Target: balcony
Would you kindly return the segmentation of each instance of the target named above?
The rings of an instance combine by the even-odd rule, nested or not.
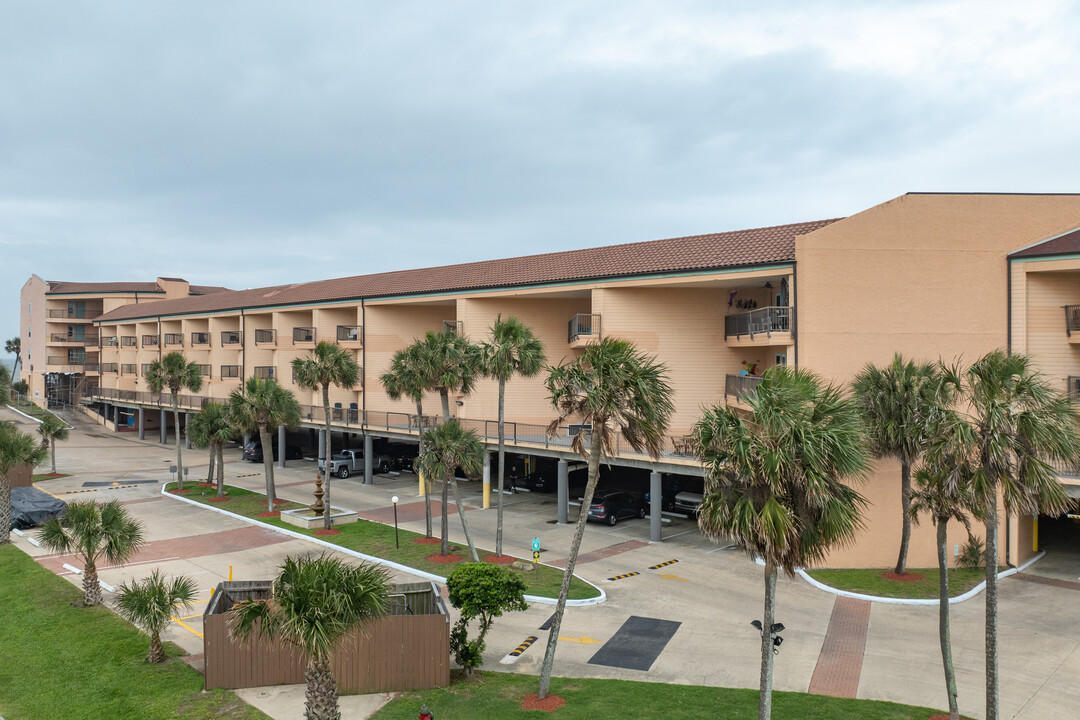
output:
[[[163,342],[165,346],[183,346],[183,334],[179,333],[166,333],[163,337]]]
[[[209,337],[210,337],[209,333],[203,332],[193,332],[191,335],[191,346],[205,345],[209,345],[210,342]]]
[[[98,346],[98,336],[92,336],[78,337],[62,333],[55,333],[50,335],[50,344],[71,344],[85,347]]]
[[[222,346],[235,345],[241,344],[240,331],[223,331],[221,334],[221,342]]]
[[[1064,305],[1066,320],[1066,332],[1070,343],[1080,343],[1080,305]]]
[[[315,342],[316,334],[316,329],[313,327],[293,327],[292,342],[294,345],[299,344],[309,344]]]
[[[601,338],[601,314],[577,314],[568,322],[568,342],[571,347],[577,348],[598,342]]]
[[[142,347],[157,347],[159,343],[159,337],[156,335],[142,335]]]
[[[786,344],[791,342],[790,329],[790,306],[770,306],[732,315],[725,316],[725,340],[733,340],[741,344],[747,344],[747,340],[760,345],[776,344],[778,341]],[[775,333],[781,336],[774,338]]]
[[[138,345],[138,338],[135,336],[122,336],[120,345],[124,348],[136,348]]]
[[[82,309],[71,310],[59,309],[48,310],[47,314],[49,319],[69,319],[89,320],[96,316],[92,310]],[[98,310],[97,315],[102,314]]]
[[[211,378],[211,364],[198,364],[197,366],[199,369],[200,376],[208,378]]]
[[[220,379],[240,379],[240,365],[220,365]]]
[[[136,364],[121,364],[120,369],[120,375],[125,376],[137,376]]]
[[[260,379],[269,379],[275,377],[275,368],[272,366],[256,366],[254,369],[254,377]]]
[[[338,342],[363,344],[363,326],[352,326],[338,325],[336,334]]]
[[[254,341],[256,345],[265,345],[276,344],[276,330],[270,329],[256,329],[254,332]]]
[[[442,324],[444,333],[452,333],[460,335],[463,334],[463,321],[458,321],[444,320]]]
[[[109,337],[102,337],[100,347],[118,347],[118,338],[115,336],[111,336]]]
[[[761,382],[762,378],[748,375],[736,375],[726,374],[725,391],[725,396],[733,397],[741,401],[754,392],[756,388]]]
[[[1080,376],[1067,376],[1067,386],[1066,391],[1068,399],[1072,402],[1076,403],[1080,403]]]
[[[119,365],[116,363],[102,363],[100,366],[100,373],[117,373],[119,369]]]

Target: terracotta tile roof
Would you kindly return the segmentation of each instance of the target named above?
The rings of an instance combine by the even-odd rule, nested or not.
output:
[[[1080,228],[1068,233],[1036,244],[1011,254],[1009,258],[1030,257],[1036,257],[1054,255],[1080,254]]]
[[[102,293],[164,293],[163,289],[156,282],[83,282],[49,281],[49,289],[46,294],[79,294]],[[190,285],[189,289],[190,295],[205,295],[229,291],[228,288],[216,286],[204,286]]]
[[[414,294],[523,286],[570,281],[760,265],[795,260],[795,237],[812,232],[836,220],[825,220],[722,233],[659,240],[453,265],[348,277],[298,284],[276,286],[125,306],[102,316],[98,320],[108,321],[165,315],[201,313],[237,309]]]

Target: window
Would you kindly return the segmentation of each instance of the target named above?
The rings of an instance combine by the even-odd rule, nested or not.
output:
[[[141,366],[141,373],[144,378],[147,375],[150,369],[151,365],[150,363],[143,363]]]
[[[201,376],[209,378],[211,375],[211,365],[207,364],[199,364],[198,366]]]
[[[120,370],[120,375],[136,375],[136,364],[122,364]]]
[[[256,378],[263,379],[273,378],[275,374],[275,368],[272,366],[256,366],[254,369],[254,375]]]
[[[240,365],[222,365],[220,368],[220,376],[222,379],[231,378],[239,378],[240,374]]]

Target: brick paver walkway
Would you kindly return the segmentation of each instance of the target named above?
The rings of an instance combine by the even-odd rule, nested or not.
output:
[[[607,558],[621,553],[644,547],[648,547],[649,543],[636,540],[631,540],[615,544],[589,552],[578,554],[577,565],[584,564]],[[562,559],[551,560],[548,564],[555,567],[565,567],[568,558],[560,558]]]
[[[835,601],[827,632],[809,688],[810,693],[839,697],[856,698],[862,668],[871,603],[867,601],[838,597]]]
[[[1068,589],[1080,591],[1080,582],[1068,581],[1059,579],[1021,573],[1012,576],[1017,580]]]

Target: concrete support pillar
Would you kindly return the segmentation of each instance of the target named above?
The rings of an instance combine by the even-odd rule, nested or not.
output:
[[[318,430],[318,442],[317,457],[319,461],[323,461],[327,458],[326,449],[326,437],[325,430]]]
[[[483,488],[483,501],[482,505],[483,509],[490,509],[491,505],[491,454],[485,450],[483,461],[483,472],[482,476]]]
[[[568,503],[569,499],[568,482],[568,461],[560,459],[557,464],[557,523],[564,526],[568,521]]]
[[[364,455],[365,460],[364,465],[364,485],[373,485],[374,460],[373,443],[373,438],[369,435],[365,435],[363,439]]]
[[[661,532],[662,508],[662,475],[658,472],[650,472],[650,505],[649,509],[650,517],[650,542],[662,542]]]
[[[286,429],[284,425],[278,427],[278,468],[286,468]]]
[[[160,409],[160,444],[167,444],[167,421],[168,417],[166,409]]]
[[[185,449],[190,450],[192,447],[190,435],[188,430],[191,417],[189,413],[185,412],[183,415],[184,421],[184,429],[185,445]]]
[[[145,440],[145,413],[144,408],[140,407],[138,410],[138,440]]]
[[[113,412],[114,432],[119,432],[120,426],[119,415],[119,406],[113,406]]]

